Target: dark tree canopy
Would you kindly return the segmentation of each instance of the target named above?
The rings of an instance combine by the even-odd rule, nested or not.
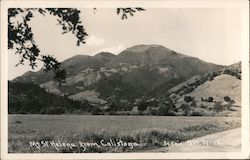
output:
[[[14,49],[16,50],[15,54],[18,54],[20,57],[19,63],[16,65],[23,64],[27,60],[33,70],[37,65],[37,60],[44,62],[44,70],[47,71],[53,70],[55,74],[55,78],[60,84],[65,82],[66,75],[66,71],[61,67],[59,62],[49,53],[39,53],[41,52],[38,46],[33,37],[33,33],[31,28],[28,23],[34,16],[34,12],[44,15],[51,15],[57,17],[58,24],[62,27],[62,34],[71,33],[75,35],[76,39],[76,45],[78,46],[85,43],[85,39],[88,35],[84,28],[84,26],[80,20],[80,10],[73,8],[13,8],[8,8],[8,49]],[[117,15],[121,15],[121,19],[127,19],[129,15],[134,17],[134,13],[138,11],[144,11],[144,9],[139,7],[133,8],[117,8]]]

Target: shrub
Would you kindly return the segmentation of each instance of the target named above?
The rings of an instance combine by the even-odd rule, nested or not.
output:
[[[186,116],[188,114],[190,110],[190,106],[186,104],[182,104],[180,107],[183,111],[185,114]]]
[[[190,102],[194,99],[190,96],[185,96],[184,99],[185,102]]]
[[[153,107],[150,111],[151,114],[154,115],[159,115],[159,110],[157,109],[153,109]]]
[[[213,97],[208,97],[208,102],[213,102]]]
[[[190,104],[190,106],[197,106],[196,102],[194,101],[193,100]]]
[[[236,77],[240,80],[241,80],[241,75],[237,75]]]
[[[93,109],[91,113],[93,115],[100,115],[102,110],[100,108],[96,107],[94,108]]]
[[[184,94],[186,94],[191,92],[195,89],[191,86],[186,88],[181,92]]]
[[[213,76],[209,76],[208,80],[211,81],[215,78]]]
[[[213,108],[216,113],[217,113],[221,112],[224,108],[223,104],[222,106],[220,102],[217,102],[215,103]]]
[[[65,110],[62,108],[58,106],[59,107],[49,107],[46,111],[47,114],[53,114],[51,115],[56,114],[60,114],[65,113]]]
[[[200,106],[200,107],[204,109],[205,108],[207,108],[207,106],[205,106],[202,102]]]
[[[231,98],[227,96],[225,96],[224,99],[224,101],[229,102],[230,102]]]
[[[203,116],[203,112],[202,112],[195,111],[191,113],[191,116]]]
[[[174,114],[173,109],[168,107],[169,106],[163,106],[159,108],[159,114],[163,116],[173,116]]]

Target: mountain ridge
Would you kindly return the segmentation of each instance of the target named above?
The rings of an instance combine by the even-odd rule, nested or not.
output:
[[[107,109],[111,112],[124,111],[129,111],[136,106],[141,109],[146,106],[150,109],[146,113],[155,114],[165,114],[169,115],[178,114],[182,115],[186,114],[213,115],[214,112],[203,110],[206,114],[198,110],[187,112],[183,112],[183,108],[180,109],[181,105],[172,105],[175,100],[187,106],[191,105],[183,101],[184,96],[197,95],[187,93],[198,92],[206,93],[202,90],[198,91],[195,89],[207,82],[212,81],[211,85],[207,85],[211,88],[214,84],[218,85],[219,81],[214,81],[214,77],[226,74],[236,77],[236,81],[229,76],[222,76],[222,80],[228,80],[236,83],[240,83],[241,77],[240,63],[227,66],[218,65],[201,60],[195,57],[191,57],[174,51],[160,45],[137,45],[126,49],[117,55],[107,52],[101,52],[93,56],[77,55],[62,62],[62,67],[64,67],[67,73],[66,83],[60,86],[53,78],[53,72],[46,73],[41,70],[37,72],[28,72],[22,76],[12,81],[15,82],[35,83],[48,92],[60,96],[67,97],[72,100],[87,102],[92,106],[103,110]],[[210,108],[214,103],[207,102]],[[151,111],[151,109],[158,110],[157,112]],[[239,98],[230,97],[236,100]],[[199,105],[205,102],[198,102]],[[175,98],[172,98],[174,92]],[[165,108],[170,106],[173,108]]]

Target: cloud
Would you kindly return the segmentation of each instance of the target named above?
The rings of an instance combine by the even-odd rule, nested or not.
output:
[[[102,52],[109,52],[114,54],[118,54],[127,48],[123,45],[121,44],[119,44],[119,45],[111,47],[107,47],[99,50],[97,53]]]
[[[86,45],[89,46],[99,46],[104,44],[105,43],[104,39],[94,36],[96,35],[93,35],[89,36],[86,40]]]

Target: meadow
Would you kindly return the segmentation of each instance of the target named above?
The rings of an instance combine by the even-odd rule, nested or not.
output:
[[[140,152],[144,150],[148,150],[154,148],[163,147],[168,142],[181,142],[190,139],[218,132],[234,128],[240,127],[240,117],[207,117],[155,116],[105,116],[83,115],[24,115],[10,114],[8,120],[8,151],[11,153],[69,153],[116,152]]]

